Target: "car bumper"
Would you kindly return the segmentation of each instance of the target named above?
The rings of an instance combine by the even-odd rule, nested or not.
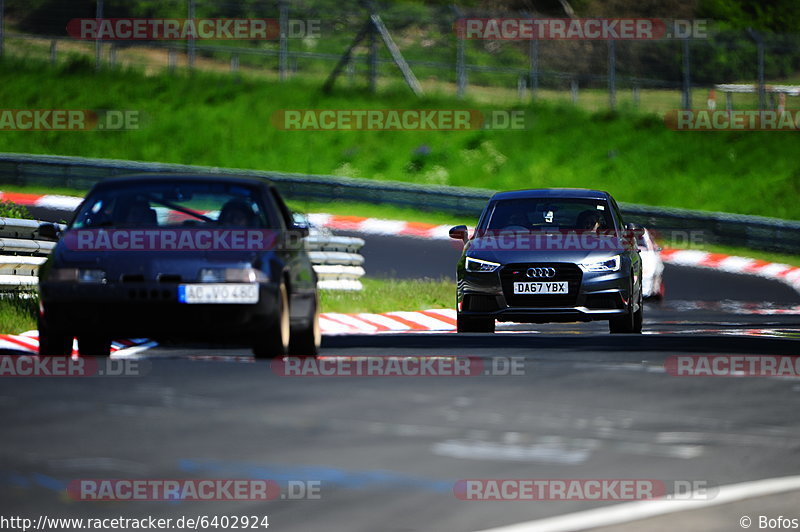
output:
[[[50,283],[40,283],[40,292],[44,319],[52,327],[72,332],[77,335],[102,333],[114,337],[171,337],[212,338],[250,336],[261,331],[275,319],[278,307],[278,290],[276,285],[262,283],[259,288],[259,301],[254,304],[182,304],[177,299],[178,285],[169,283],[104,284]]]
[[[474,273],[465,271],[460,273],[457,292],[457,302],[459,314],[465,317],[491,317],[500,321],[507,321],[536,323],[604,320],[620,316],[628,312],[632,282],[628,272],[593,273],[581,273],[580,279],[571,281],[569,297],[554,298],[532,295],[525,298],[516,297],[509,293],[509,287],[498,272],[486,273]]]

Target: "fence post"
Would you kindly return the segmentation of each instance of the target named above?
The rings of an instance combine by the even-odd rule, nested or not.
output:
[[[167,49],[168,57],[168,71],[170,74],[174,73],[176,66],[176,50],[173,46]]]
[[[230,67],[230,71],[234,74],[238,72],[239,68],[239,55],[237,54],[232,54],[231,58]]]
[[[529,43],[529,84],[532,94],[532,99],[535,100],[537,96],[539,85],[539,42],[537,38],[532,38]],[[532,20],[534,17],[530,16]]]
[[[464,28],[461,20],[462,14],[457,6],[452,6],[455,16],[456,46],[456,72],[457,94],[457,98],[462,99],[465,95],[467,80],[467,75],[465,61],[465,43]]]
[[[115,43],[112,43],[110,47],[109,56],[109,63],[113,68],[116,64],[117,47]]]
[[[746,29],[757,45],[757,50],[758,62],[757,66],[758,70],[758,87],[759,109],[763,111],[766,107],[766,103],[764,79],[764,44],[762,35],[751,28]]]
[[[377,32],[373,24],[370,24],[368,32],[369,45],[368,66],[368,83],[370,92],[375,93],[377,89],[378,61],[378,53]]]
[[[457,98],[464,98],[466,88],[467,80],[465,62],[465,44],[463,35],[457,35],[457,55],[456,59],[457,85]]]
[[[281,82],[287,78],[288,59],[288,4],[286,0],[280,0],[279,3],[279,59],[279,73]]]
[[[692,105],[691,98],[691,88],[690,65],[690,54],[689,39],[684,37],[682,44],[683,52],[683,83],[682,108],[686,110],[690,110]]]
[[[187,36],[187,62],[189,70],[194,69],[195,55],[195,43],[194,34],[192,33]],[[195,15],[195,0],[187,0],[187,18],[194,21]]]
[[[634,108],[638,108],[640,103],[640,88],[638,84],[634,84],[632,87],[632,97]]]
[[[53,39],[51,40],[50,49],[50,60],[52,65],[55,65],[57,62],[57,39]]]
[[[573,104],[577,104],[578,100],[578,92],[579,88],[577,80],[573,79],[572,79],[570,83],[570,89],[572,102]]]
[[[95,66],[96,70],[99,70],[101,66],[101,48],[102,44],[99,31],[95,40]],[[99,19],[103,18],[104,9],[103,0],[96,0],[96,18]]]
[[[5,35],[4,18],[4,0],[0,0],[0,57],[3,57],[4,53],[4,39]]]
[[[611,110],[614,110],[616,106],[616,48],[614,39],[610,39],[608,42],[608,80],[609,102],[609,106]]]
[[[765,58],[765,50],[763,38],[762,39],[759,33],[758,38],[758,81],[759,109],[763,111],[766,107],[765,80],[764,64]]]

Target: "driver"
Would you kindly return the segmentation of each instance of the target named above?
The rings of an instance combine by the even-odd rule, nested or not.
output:
[[[597,231],[601,228],[602,222],[602,218],[596,211],[590,210],[585,210],[578,215],[577,222],[577,228],[582,230],[593,231]]]
[[[218,222],[223,225],[242,226],[249,227],[254,225],[255,217],[251,208],[245,201],[238,199],[232,199],[223,206],[218,217]]]

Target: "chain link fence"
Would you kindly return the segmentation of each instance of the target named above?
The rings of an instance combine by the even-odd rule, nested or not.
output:
[[[161,0],[77,0],[73,2],[1,0],[0,48],[7,56],[42,59],[63,65],[91,61],[99,68],[114,66],[154,71],[200,69],[262,76],[270,80],[298,77],[322,84],[358,34],[362,36],[337,82],[347,87],[370,87],[376,89],[402,83],[401,73],[379,35],[366,26],[370,14],[378,14],[425,91],[524,100],[540,98],[575,103],[589,108],[640,107],[655,111],[713,105],[717,94],[710,90],[722,83],[752,83],[754,88],[726,98],[725,104],[739,108],[769,108],[777,105],[766,79],[783,79],[800,69],[800,35],[717,29],[712,22],[679,19],[692,13],[677,11],[674,20],[658,20],[673,38],[605,40],[577,39],[525,39],[469,38],[457,29],[468,20],[543,20],[541,14],[429,4],[389,2],[368,5],[356,0]],[[276,29],[267,39],[81,40],[69,35],[67,28],[73,20],[90,19],[269,19]],[[674,38],[687,24],[696,26],[687,38]]]

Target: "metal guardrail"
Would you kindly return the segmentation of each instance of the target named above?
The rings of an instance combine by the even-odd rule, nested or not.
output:
[[[40,221],[0,217],[0,290],[16,289],[36,286],[38,282],[38,270],[54,247],[55,241],[37,240]],[[359,238],[334,236],[328,233],[315,230],[306,240],[310,259],[318,278],[318,288],[322,290],[362,290],[361,278],[365,272],[363,267],[364,257],[358,253],[365,243]],[[58,225],[59,230],[63,230],[66,226]]]
[[[449,213],[455,216],[476,216],[482,209],[493,191],[485,189],[475,189],[441,186],[428,186],[332,176],[299,174],[120,160],[0,153],[0,183],[27,185],[88,188],[96,182],[116,175],[152,172],[247,175],[271,180],[287,198],[311,200],[350,201],[401,206]],[[696,243],[721,244],[788,253],[800,253],[800,222],[772,218],[649,206],[623,203],[621,207],[629,221],[636,222],[654,230],[667,238],[694,238]]]
[[[37,271],[40,265],[46,260],[46,256],[51,252],[55,244],[53,241],[37,240],[37,231],[41,221],[7,218],[0,217],[0,289],[33,287],[38,283]]]

